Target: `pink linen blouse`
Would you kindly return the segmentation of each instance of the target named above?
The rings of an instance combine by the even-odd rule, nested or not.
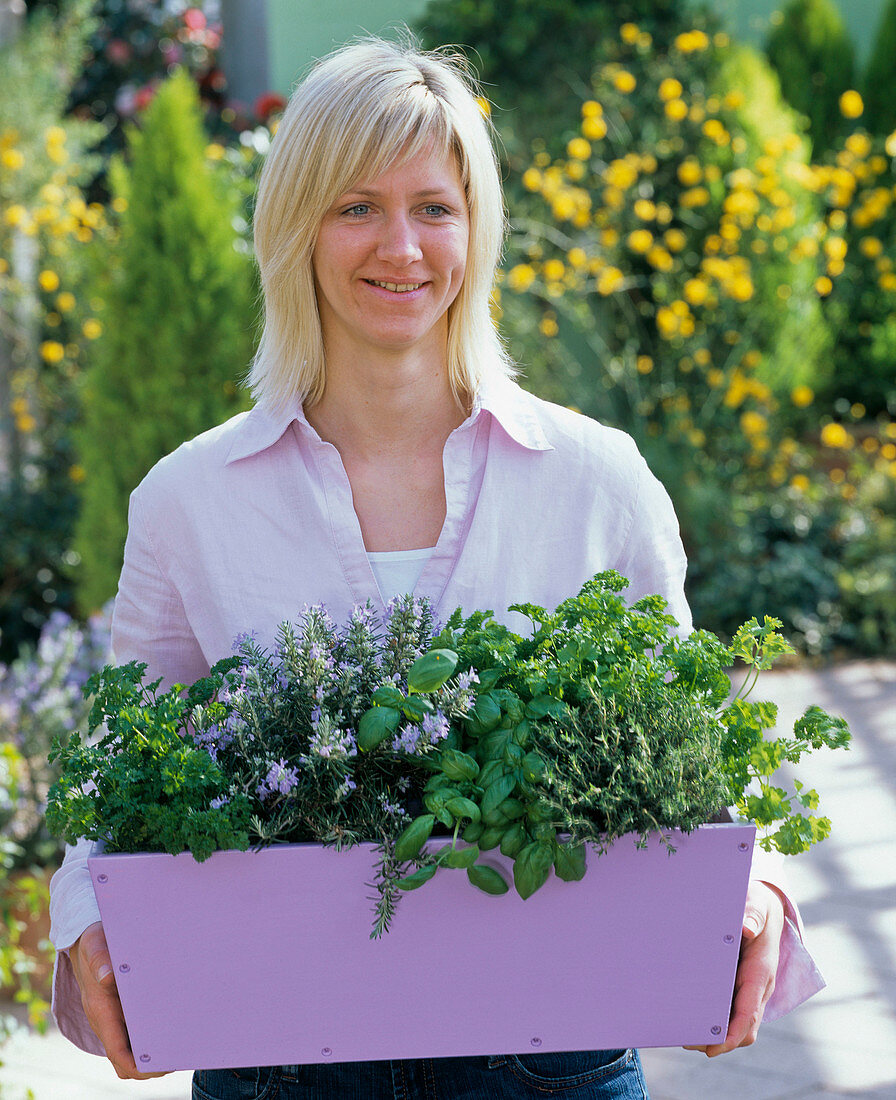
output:
[[[182,445],[152,469],[131,496],[128,535],[113,622],[113,648],[118,662],[138,659],[167,684],[193,682],[230,651],[237,634],[254,630],[262,646],[271,646],[279,622],[297,616],[304,606],[323,602],[337,621],[345,621],[355,603],[385,605],[367,557],[347,475],[336,447],[321,440],[302,412],[275,417],[256,407]],[[508,380],[483,384],[468,418],[447,438],[443,457],[447,513],[437,545],[421,573],[414,594],[429,597],[441,622],[456,608],[490,609],[512,629],[527,632],[528,620],[505,609],[510,603],[527,601],[553,608],[599,570],[614,569],[629,579],[628,600],[655,593],[664,595],[683,633],[692,629],[684,588],[686,562],[671,501],[628,436],[570,410],[539,400]],[[66,949],[99,917],[86,866],[89,841],[70,849],[52,884],[51,937],[58,950],[53,1007],[61,1032],[86,1051],[104,1053],[85,1017]],[[789,900],[777,981],[764,1018],[776,1019],[825,985],[803,943],[799,913]],[[752,875],[782,889],[780,861],[758,852]]]

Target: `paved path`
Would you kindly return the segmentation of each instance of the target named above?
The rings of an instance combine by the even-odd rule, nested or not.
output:
[[[779,703],[781,721],[791,721],[812,701],[844,715],[854,731],[852,751],[820,754],[801,763],[799,773],[820,791],[823,811],[833,819],[833,837],[791,863],[791,882],[805,919],[808,942],[829,984],[827,989],[791,1015],[764,1027],[757,1045],[716,1059],[676,1049],[642,1051],[652,1100],[817,1100],[842,1096],[896,1100],[896,665],[859,661],[823,671],[798,670],[765,675],[755,694]],[[23,1100],[30,1086],[35,1100],[108,1100],[131,1097],[146,1100],[188,1100],[190,1075],[181,1073],[147,1082],[120,1082],[106,1062],[81,1053],[52,1031],[45,1038],[30,1037],[3,1050],[2,1100]]]

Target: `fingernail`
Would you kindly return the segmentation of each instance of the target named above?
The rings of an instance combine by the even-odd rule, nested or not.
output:
[[[102,982],[106,977],[112,973],[111,966],[103,964],[97,972],[96,979],[98,982]]]

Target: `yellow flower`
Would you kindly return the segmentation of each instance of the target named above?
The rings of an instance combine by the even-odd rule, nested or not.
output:
[[[630,233],[627,239],[628,247],[634,252],[640,254],[646,253],[653,243],[653,236],[649,230],[645,229],[639,229]]]
[[[885,142],[885,150],[889,157],[896,157],[896,130],[894,130],[887,138]]]
[[[856,90],[847,90],[840,96],[839,103],[841,113],[845,118],[852,119],[856,119],[862,115],[864,108],[862,97]]]
[[[74,308],[76,304],[75,296],[70,291],[64,291],[57,295],[55,300],[57,308],[62,312],[68,312]]]
[[[881,254],[883,250],[883,244],[878,238],[872,237],[863,237],[860,242],[859,247],[862,254],[869,258],[875,258]]]
[[[42,290],[46,292],[52,292],[58,289],[60,282],[58,275],[54,271],[46,269],[40,272],[38,278],[38,282]]]
[[[767,422],[766,418],[756,411],[748,410],[741,415],[740,422],[745,435],[750,436],[754,436],[762,434],[765,430],[767,426]]]
[[[583,138],[577,137],[569,141],[567,145],[567,152],[569,156],[578,160],[585,160],[591,155],[591,145]]]
[[[831,422],[824,425],[820,434],[820,438],[823,445],[830,448],[837,448],[842,449],[848,447],[852,441],[850,436],[842,424],[835,422]]]
[[[659,245],[655,245],[649,249],[646,255],[648,262],[656,269],[663,272],[670,271],[674,266],[674,260],[670,253]]]
[[[679,98],[682,94],[683,89],[681,83],[676,79],[670,77],[664,79],[659,86],[658,92],[660,97],[663,101],[667,101]]]
[[[615,267],[608,266],[599,275],[597,281],[597,292],[603,296],[607,296],[613,293],[622,287],[624,283],[624,276],[621,270]]]
[[[543,335],[549,337],[553,337],[558,334],[559,330],[555,317],[547,315],[539,322],[539,328]]]
[[[600,241],[603,247],[610,249],[614,248],[618,244],[619,238],[619,234],[616,229],[608,227],[602,230],[600,236]]]
[[[710,195],[708,191],[705,187],[695,187],[681,193],[680,201],[682,206],[686,208],[692,208],[705,205],[710,201]]]
[[[44,137],[47,145],[60,145],[65,143],[67,135],[65,130],[59,126],[51,126],[46,131]]]
[[[685,247],[687,240],[685,233],[677,228],[668,229],[664,234],[664,239],[668,248],[672,252],[679,252]]]
[[[14,171],[18,170],[24,165],[25,161],[24,155],[18,149],[4,149],[0,155],[0,162],[4,168]]]
[[[810,483],[808,477],[802,474],[797,474],[792,478],[790,483],[793,488],[799,492],[804,493],[809,489]]]
[[[888,272],[880,276],[879,284],[882,289],[889,291],[896,291],[896,273]]]
[[[89,340],[93,340],[99,337],[102,333],[103,329],[101,323],[94,318],[87,318],[82,325],[82,331],[84,336]]]
[[[528,191],[536,192],[540,189],[542,181],[542,176],[540,171],[536,168],[530,167],[523,172],[522,181]]]
[[[639,199],[635,201],[633,208],[636,217],[642,220],[653,220],[656,216],[656,206],[652,201],[645,199]]]
[[[692,278],[685,283],[683,290],[684,295],[688,302],[693,305],[701,305],[705,302],[708,295],[708,287],[706,283],[700,279]]]
[[[567,269],[561,260],[553,258],[546,261],[543,267],[543,272],[544,278],[548,281],[558,281],[562,279]]]
[[[6,225],[14,227],[23,225],[27,218],[27,211],[25,207],[20,204],[10,204],[4,213],[4,221]]]
[[[40,351],[41,355],[46,362],[54,364],[60,362],[64,357],[65,353],[65,349],[63,345],[56,341],[45,341],[40,346]]]
[[[588,116],[583,120],[581,128],[584,137],[591,140],[599,140],[606,136],[607,132],[607,125],[603,118],[596,116],[592,117]]]
[[[33,431],[37,425],[35,418],[31,414],[27,413],[16,418],[15,425],[18,431],[23,434],[27,434]]]
[[[586,100],[581,107],[581,113],[584,118],[603,116],[603,108],[600,103],[594,100]]]
[[[664,108],[664,112],[669,119],[673,121],[681,121],[688,116],[688,108],[684,101],[680,99],[674,99],[665,103]]]
[[[726,288],[730,296],[737,301],[746,302],[752,298],[754,291],[754,286],[750,278],[744,274],[736,277],[728,284]]]
[[[622,40],[628,44],[634,44],[639,38],[640,30],[635,23],[627,22],[620,27],[620,36]]]
[[[714,368],[707,372],[707,383],[713,388],[718,388],[723,382],[725,378],[724,372],[716,368]]]
[[[694,359],[697,364],[701,366],[708,366],[711,361],[711,352],[706,348],[699,348],[694,354]]]
[[[657,311],[656,318],[657,327],[662,337],[668,339],[677,332],[679,325],[679,319],[672,310],[666,307],[662,307]]]
[[[128,208],[128,203],[126,199],[122,197],[115,197],[111,204],[113,210],[117,213],[124,213]]]
[[[805,408],[813,402],[814,398],[814,392],[808,385],[802,384],[795,387],[791,392],[791,400],[794,405],[800,408]]]
[[[86,477],[86,472],[83,466],[76,464],[69,467],[69,478],[76,484],[83,482]]]
[[[700,181],[702,177],[702,170],[698,161],[692,158],[688,158],[679,165],[677,172],[678,178],[681,183],[686,186],[692,186]]]
[[[574,247],[568,251],[567,257],[570,263],[573,267],[578,269],[586,266],[588,262],[588,257],[584,250],[579,247]]]
[[[578,181],[584,178],[586,171],[586,165],[580,160],[571,159],[565,166],[565,171],[568,178],[574,181]]]
[[[219,161],[223,159],[226,151],[224,146],[217,142],[213,142],[206,145],[205,154],[207,158],[213,161]]]
[[[845,142],[845,148],[858,158],[866,158],[871,151],[872,147],[872,143],[868,135],[864,133],[857,133],[849,135]]]
[[[654,363],[652,357],[645,355],[638,355],[636,362],[636,366],[638,373],[645,375],[650,373],[653,369]]]
[[[628,94],[635,90],[637,82],[635,78],[631,73],[626,70],[620,70],[613,78],[613,83],[617,90],[624,94]]]
[[[820,276],[815,282],[814,286],[816,291],[820,296],[825,297],[830,294],[833,288],[832,280],[827,276]]]
[[[830,260],[843,260],[847,253],[847,243],[844,238],[837,236],[833,236],[826,239],[823,245],[824,251]]]
[[[707,36],[703,31],[696,31],[686,32],[678,35],[674,41],[675,47],[684,53],[696,52],[700,50],[705,49],[709,46],[709,40]]]
[[[522,292],[528,289],[535,279],[535,269],[529,264],[518,264],[509,271],[507,277],[508,286],[515,291]]]

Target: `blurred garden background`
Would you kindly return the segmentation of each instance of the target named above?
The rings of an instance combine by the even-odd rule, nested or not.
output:
[[[690,562],[688,590],[696,622],[725,636],[747,617],[774,614],[806,662],[893,655],[896,644],[896,0],[799,0],[705,5],[687,0],[377,0],[358,26],[352,4],[241,0],[188,4],[174,0],[0,0],[0,824],[0,889],[7,926],[0,948],[0,985],[17,985],[37,1024],[46,1008],[41,975],[20,942],[45,896],[44,874],[59,854],[41,826],[50,743],[84,718],[83,683],[108,652],[108,609],[120,569],[129,493],[159,456],[248,405],[240,383],[252,354],[259,319],[250,230],[254,184],[292,83],[312,58],[356,33],[408,21],[426,46],[462,43],[484,84],[483,105],[500,133],[510,229],[494,310],[528,389],[630,432],[675,501]]]

